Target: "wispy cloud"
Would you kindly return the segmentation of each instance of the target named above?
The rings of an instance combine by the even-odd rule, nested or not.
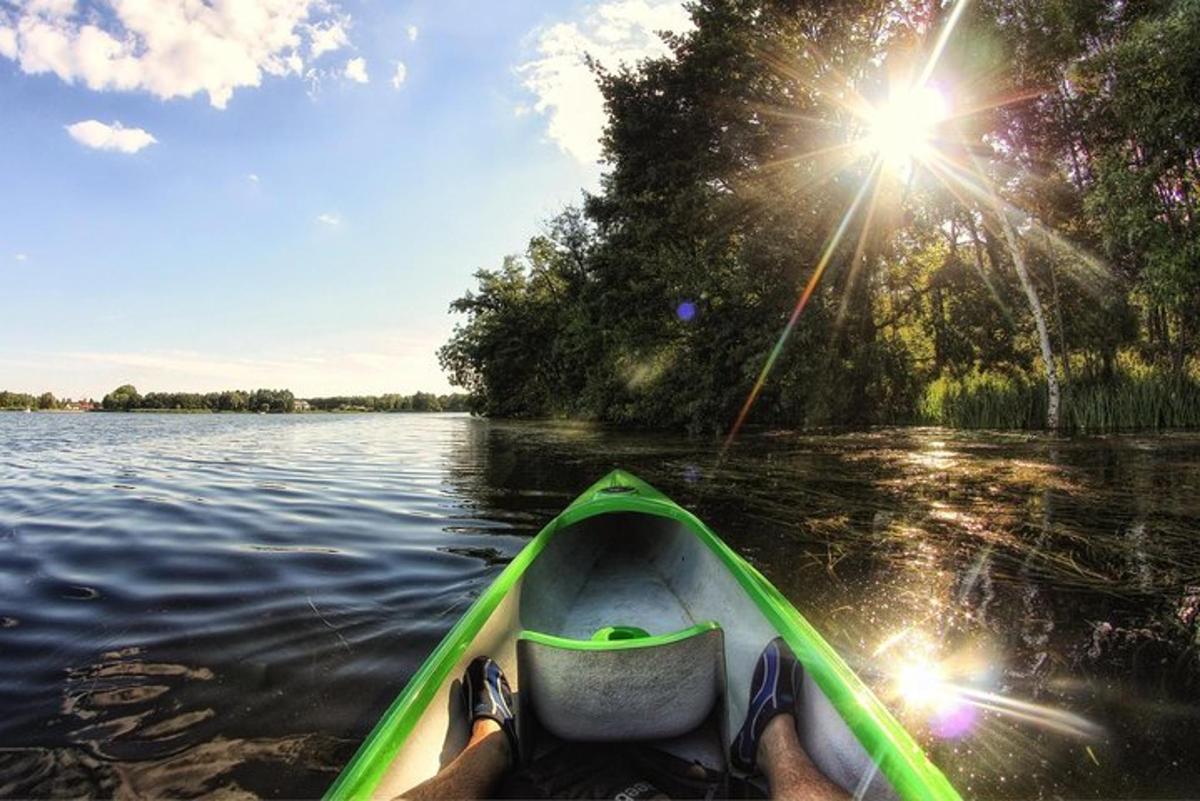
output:
[[[394,89],[400,89],[405,82],[407,77],[407,66],[402,62],[397,62],[395,70],[391,82]]]
[[[539,57],[518,67],[518,73],[524,76],[524,86],[537,98],[532,109],[547,117],[547,134],[561,149],[583,162],[594,163],[602,153],[599,142],[605,122],[603,99],[585,59],[589,55],[602,65],[611,69],[623,63],[633,64],[642,59],[666,55],[670,52],[659,35],[660,31],[679,32],[691,29],[692,23],[681,0],[612,0],[593,6],[581,21],[563,22],[537,30],[535,36]]]
[[[414,42],[418,39],[419,33],[419,28],[415,25],[408,25],[406,31],[408,38],[410,42]]]
[[[81,144],[94,149],[113,151],[129,154],[135,153],[148,146],[157,142],[156,138],[142,128],[126,128],[118,121],[108,124],[92,119],[71,124],[64,127],[71,137]]]
[[[365,58],[357,57],[347,61],[343,73],[345,77],[352,81],[363,84],[369,82]]]
[[[27,254],[23,253],[16,253],[13,258],[19,262],[24,262],[28,260]]]
[[[326,212],[319,214],[316,218],[316,222],[332,227],[341,226],[342,220],[339,214]]]
[[[247,180],[252,183],[259,184],[260,180],[259,176],[255,173],[249,173],[247,176]]]
[[[306,53],[310,62],[324,53],[347,46],[350,18],[330,0],[238,0],[234,2],[206,3],[193,0],[157,0],[150,4],[139,2],[110,2],[102,14],[90,4],[63,0],[33,0],[22,4],[0,3],[0,57],[15,61],[25,74],[53,73],[65,82],[81,84],[93,90],[144,91],[163,99],[207,94],[210,104],[224,109],[237,88],[259,86],[265,76],[303,75]]]

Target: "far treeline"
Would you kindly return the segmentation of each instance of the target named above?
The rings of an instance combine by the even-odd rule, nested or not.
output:
[[[34,409],[47,410],[60,409],[77,406],[81,403],[89,408],[93,404],[92,400],[77,402],[73,400],[56,398],[52,393],[46,392],[36,396],[28,393],[0,390],[0,410],[15,410]]]
[[[99,404],[89,401],[60,400],[47,392],[39,396],[0,390],[0,409],[38,409],[42,410],[73,409],[126,412],[143,411],[291,413],[301,411],[436,412],[467,411],[467,397],[462,394],[439,395],[432,393],[418,392],[410,395],[388,394],[377,396],[342,396],[319,398],[297,399],[290,390],[259,389],[250,391],[234,390],[204,393],[154,392],[141,395],[133,385],[123,385],[106,395]]]
[[[959,15],[962,3],[781,0],[697,0],[690,5],[695,29],[668,39],[671,56],[596,74],[607,108],[601,189],[550,221],[522,255],[476,274],[478,286],[451,305],[466,318],[439,354],[454,383],[470,391],[473,410],[496,416],[573,416],[640,425],[728,431],[767,368],[749,423],[792,426],[912,423],[1091,430],[1200,425],[1200,2],[1196,0],[975,0]],[[907,164],[878,163],[905,133],[872,122],[872,108],[926,76],[948,108]],[[803,289],[825,268],[802,312],[794,316]],[[941,48],[940,32],[957,23]]]

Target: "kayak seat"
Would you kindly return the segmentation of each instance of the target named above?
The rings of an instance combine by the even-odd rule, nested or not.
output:
[[[526,630],[517,637],[520,728],[524,734],[535,722],[556,737],[569,741],[600,742],[655,740],[683,736],[704,723],[724,692],[724,634],[717,623],[709,621],[667,634],[652,636],[635,627],[621,626],[605,627],[590,640],[577,640]]]

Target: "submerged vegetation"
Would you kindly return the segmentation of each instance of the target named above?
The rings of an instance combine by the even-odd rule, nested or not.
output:
[[[1200,9],[1198,0],[979,2],[700,0],[691,6],[695,29],[668,39],[672,56],[597,75],[609,114],[601,189],[549,222],[523,255],[477,274],[478,286],[451,305],[466,318],[439,354],[454,383],[470,391],[473,410],[494,416],[573,416],[631,424],[726,432],[743,422],[795,426],[931,422],[960,426],[1039,427],[1096,430],[1200,424]]]

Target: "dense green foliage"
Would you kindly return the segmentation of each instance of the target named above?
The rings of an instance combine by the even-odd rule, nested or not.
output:
[[[806,425],[932,422],[963,425],[1038,426],[1045,424],[1045,348],[1052,348],[1063,391],[1063,426],[1101,429],[1195,424],[1200,417],[1195,358],[1200,337],[1200,0],[1047,0],[1037,3],[979,0],[967,8],[931,75],[958,112],[937,129],[941,162],[916,164],[909,176],[885,168],[832,251],[827,269],[775,362],[749,419],[759,424]],[[451,306],[466,317],[439,355],[453,382],[469,391],[474,410],[497,416],[574,416],[636,424],[726,431],[740,410],[847,209],[869,177],[872,156],[846,144],[863,138],[863,122],[845,106],[855,93],[877,106],[895,80],[919,70],[950,13],[951,3],[869,0],[700,0],[692,5],[695,30],[669,39],[672,56],[597,75],[609,111],[602,189],[548,223],[524,254],[477,274],[478,286]],[[1044,312],[1046,336],[1039,338],[1015,256],[1020,256]]]

